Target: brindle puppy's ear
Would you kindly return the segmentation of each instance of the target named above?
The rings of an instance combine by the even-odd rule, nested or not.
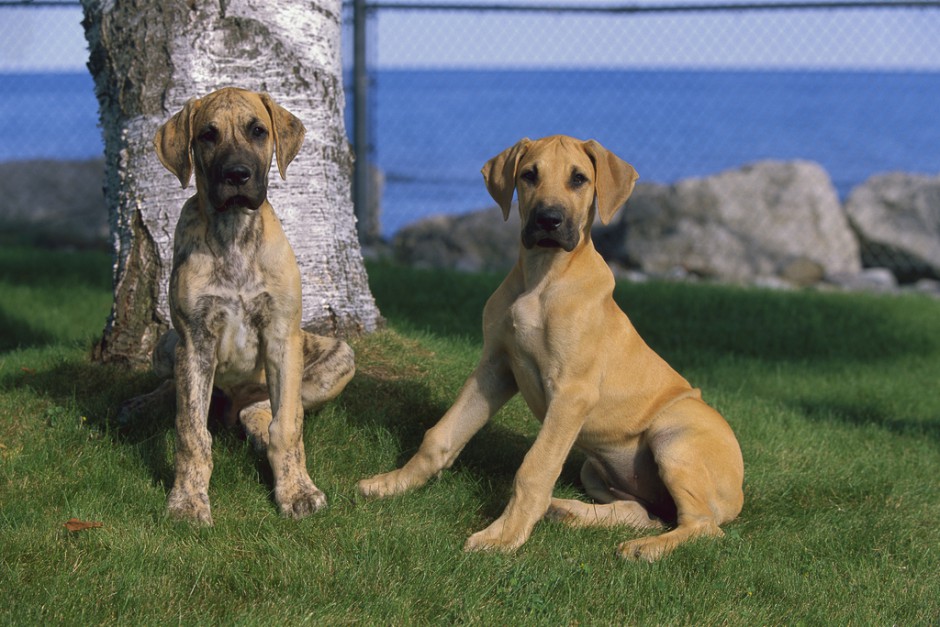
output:
[[[303,142],[306,130],[300,119],[279,105],[266,93],[261,93],[261,99],[272,120],[276,159],[281,178],[286,181],[286,169],[299,152]]]
[[[594,140],[589,140],[582,143],[583,148],[594,164],[595,170],[595,192],[598,211],[602,224],[608,224],[618,209],[623,206],[632,193],[639,175],[631,165],[621,159]]]
[[[193,169],[191,154],[192,128],[192,121],[201,104],[200,99],[190,99],[184,106],[182,110],[178,112],[159,128],[154,139],[154,146],[158,157],[163,165],[179,179],[182,187],[187,187]]]
[[[515,185],[516,171],[519,160],[526,152],[530,143],[529,138],[523,138],[518,143],[502,152],[488,161],[481,170],[488,191],[492,197],[502,209],[504,220],[508,220],[510,214]]]

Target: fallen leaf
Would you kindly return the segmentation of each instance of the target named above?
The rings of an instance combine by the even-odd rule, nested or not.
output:
[[[86,530],[86,529],[103,527],[103,522],[83,521],[76,518],[72,518],[63,524],[69,532],[74,532]]]
[[[28,374],[33,374],[35,371],[33,369],[23,366],[25,367],[21,367],[21,371]]]

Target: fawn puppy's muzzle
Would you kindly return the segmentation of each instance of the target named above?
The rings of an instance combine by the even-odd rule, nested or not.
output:
[[[563,206],[558,204],[543,205],[539,203],[529,214],[522,232],[522,243],[527,250],[537,247],[548,248],[561,248],[570,253],[579,243],[579,234],[578,229]]]

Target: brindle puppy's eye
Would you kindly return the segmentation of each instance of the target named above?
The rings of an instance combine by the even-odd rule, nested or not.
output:
[[[208,143],[215,143],[218,138],[218,132],[216,128],[208,127],[199,134],[198,139],[203,142]]]
[[[538,175],[537,170],[535,168],[528,170],[524,171],[520,176],[520,178],[528,183],[533,184],[537,183],[538,179]]]
[[[252,138],[257,139],[262,139],[267,136],[268,132],[264,127],[259,124],[254,124],[250,129],[250,134]]]
[[[584,174],[577,172],[572,174],[570,183],[573,188],[577,188],[582,186],[589,181]]]

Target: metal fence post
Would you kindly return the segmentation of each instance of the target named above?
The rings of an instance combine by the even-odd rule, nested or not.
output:
[[[353,175],[353,188],[352,193],[355,213],[358,223],[358,232],[360,243],[365,244],[371,243],[377,235],[376,220],[372,213],[372,204],[370,196],[369,169],[368,91],[369,87],[366,54],[366,38],[367,6],[366,0],[354,0],[353,5],[353,144],[356,159]]]

